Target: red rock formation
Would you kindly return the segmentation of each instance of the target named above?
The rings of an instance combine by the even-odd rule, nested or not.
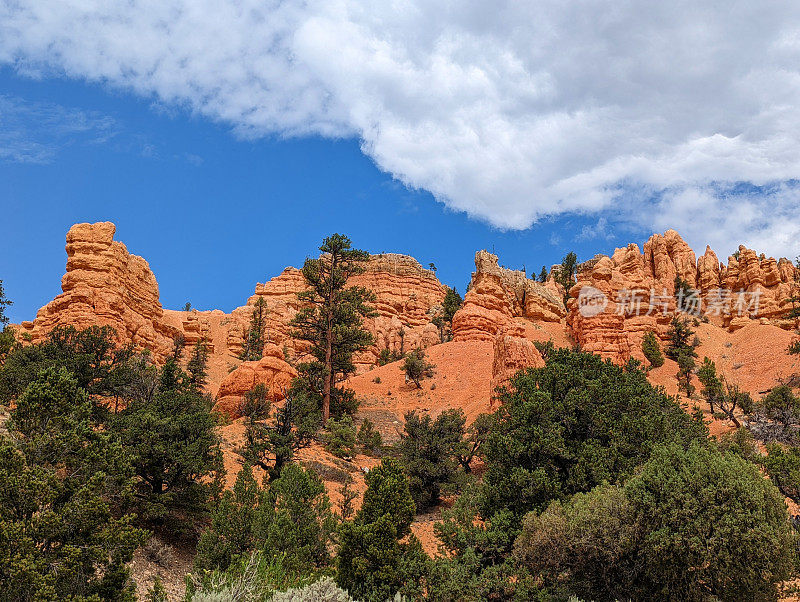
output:
[[[162,358],[170,351],[176,331],[164,322],[156,279],[145,260],[128,252],[124,244],[113,240],[115,225],[109,222],[91,224],[85,223],[74,225],[67,234],[66,252],[68,257],[65,274],[62,279],[62,293],[40,310],[33,322],[22,322],[21,334],[28,334],[33,342],[41,341],[55,326],[72,325],[81,328],[97,325],[107,325],[115,328],[119,344],[133,343],[139,349],[148,349],[158,358]]]
[[[557,322],[566,314],[557,286],[551,279],[545,285],[528,278],[524,272],[506,269],[498,266],[498,257],[486,251],[478,251],[475,258],[476,271],[472,274],[472,279],[462,307],[453,318],[453,334],[456,341],[478,340],[493,341],[496,335],[513,324],[515,318],[522,318],[530,321]]]
[[[707,245],[705,253],[698,258],[697,265],[698,276],[696,286],[706,296],[710,290],[720,287],[720,277],[721,265],[716,255],[711,248]]]
[[[81,328],[96,325],[110,325],[117,330],[119,344],[132,343],[141,349],[149,349],[157,359],[162,359],[171,351],[173,338],[181,333],[189,346],[203,339],[209,354],[209,367],[214,374],[224,374],[237,363],[254,305],[260,297],[266,302],[266,339],[296,357],[304,351],[303,343],[292,340],[290,322],[301,306],[296,294],[306,288],[301,270],[289,267],[265,284],[259,284],[245,306],[235,309],[229,316],[218,310],[210,312],[190,312],[164,311],[160,303],[157,282],[145,259],[130,254],[122,243],[114,241],[115,225],[109,222],[94,224],[76,224],[67,235],[67,272],[62,280],[63,293],[39,311],[35,320],[21,324],[20,333],[30,335],[35,343],[56,326],[71,324]],[[440,309],[446,290],[431,271],[425,269],[411,257],[394,254],[372,255],[363,274],[353,278],[351,284],[369,288],[376,293],[375,308],[378,316],[366,320],[365,325],[375,336],[376,344],[355,359],[360,372],[374,365],[381,349],[400,350],[439,343],[438,329],[430,322]]]
[[[643,254],[635,244],[616,250],[612,257],[600,256],[580,266],[576,285],[571,289],[568,322],[577,341],[583,348],[622,363],[631,357],[642,359],[641,340],[647,331],[653,331],[664,339],[676,309],[674,281],[677,275],[699,291],[694,299],[698,310],[696,317],[705,316],[712,322],[733,331],[757,319],[764,323],[773,323],[787,327],[780,318],[788,309],[785,301],[790,295],[795,269],[788,260],[760,257],[753,251],[740,246],[738,259],[731,256],[727,267],[719,263],[715,253],[707,247],[705,253],[696,259],[694,253],[673,229],[662,235],[654,235],[645,243]],[[592,311],[598,298],[605,304],[601,312]]]
[[[663,235],[655,234],[644,244],[644,265],[645,273],[653,278],[658,289],[665,289],[669,295],[674,293],[674,282],[676,275],[689,283],[693,288],[697,282],[697,270],[695,254],[689,246],[675,230],[667,230]]]
[[[492,370],[492,392],[498,387],[505,386],[509,381],[519,370],[531,367],[539,367],[544,366],[543,358],[532,342],[524,336],[524,328],[518,325],[511,325],[496,335],[494,342],[494,354]]]
[[[444,299],[445,289],[432,272],[424,269],[416,260],[408,256],[395,254],[372,255],[363,273],[352,278],[348,285],[365,287],[373,291],[376,297],[373,306],[378,315],[365,320],[365,326],[375,337],[376,342],[370,349],[355,358],[356,367],[360,372],[374,365],[381,350],[385,348],[395,351],[412,349],[418,346],[425,347],[439,342],[438,330],[431,322]],[[244,307],[238,308],[232,314],[235,324],[231,325],[232,336],[229,345],[231,351],[241,350],[241,334],[247,327],[254,304],[260,297],[265,300],[267,312],[266,340],[281,347],[285,345],[296,355],[303,349],[300,343],[291,338],[289,323],[301,306],[296,294],[306,289],[301,270],[289,267],[281,275],[264,284],[258,284],[254,294]]]
[[[738,250],[738,258],[731,256],[727,267],[723,267],[720,272],[720,287],[737,293],[728,300],[722,313],[725,325],[732,330],[740,328],[754,319],[791,327],[781,318],[791,309],[787,300],[792,296],[792,287],[794,282],[796,269],[789,260],[782,258],[777,261],[759,254],[741,245]],[[757,301],[757,309],[753,307]]]
[[[297,377],[297,371],[285,360],[282,350],[275,345],[270,344],[265,347],[264,355],[261,360],[244,362],[227,376],[220,385],[215,409],[227,414],[232,420],[240,417],[239,405],[245,393],[253,389],[258,383],[267,386],[269,399],[274,402],[284,399],[284,393],[290,385],[293,378]]]
[[[674,281],[677,275],[698,289],[702,309],[713,324],[734,331],[756,320],[790,329],[795,325],[782,318],[789,308],[786,300],[795,293],[797,270],[788,260],[768,258],[742,246],[724,266],[709,247],[699,259],[674,230],[650,237],[641,251],[635,243],[616,250],[611,257],[600,256],[579,266],[578,283],[571,289],[568,310],[562,303],[563,290],[551,278],[544,285],[527,278],[524,273],[499,267],[497,257],[483,250],[475,255],[476,268],[463,306],[453,318],[454,340],[494,342],[500,334],[499,353],[504,354],[505,337],[519,338],[519,327],[531,338],[548,322],[550,331],[564,322],[575,340],[586,349],[621,362],[631,357],[641,358],[640,340],[649,329],[664,337],[675,306]],[[306,288],[301,271],[290,267],[265,284],[259,284],[246,305],[226,314],[218,310],[207,312],[162,310],[156,280],[145,259],[130,254],[122,243],[114,241],[115,225],[107,223],[73,225],[67,236],[67,269],[62,281],[62,293],[40,310],[33,322],[23,322],[18,332],[36,343],[57,325],[111,325],[117,332],[118,342],[149,350],[160,360],[171,350],[173,337],[181,333],[190,345],[203,339],[209,352],[210,393],[238,363],[243,340],[255,302],[263,298],[266,304],[266,339],[295,360],[303,353],[302,344],[291,339],[289,323],[301,306],[296,294]],[[359,373],[373,366],[382,348],[396,351],[439,343],[438,331],[431,321],[439,313],[446,290],[431,272],[407,255],[372,255],[365,271],[351,282],[375,291],[377,316],[366,320],[365,325],[375,335],[376,344],[355,359]],[[601,311],[590,311],[602,300],[605,304]],[[754,312],[753,297],[758,297],[758,313]]]
[[[376,343],[366,352],[355,359],[357,367],[365,368],[374,365],[381,349],[400,351],[401,347],[406,351],[418,347],[426,347],[440,342],[438,330],[431,322],[443,302],[446,290],[431,271],[425,269],[412,257],[396,254],[372,255],[364,273],[352,278],[352,284],[372,290],[377,298],[373,306],[378,315],[366,321],[366,325],[375,337]]]

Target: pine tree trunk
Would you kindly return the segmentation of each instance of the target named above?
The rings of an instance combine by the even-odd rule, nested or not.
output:
[[[326,332],[326,351],[325,370],[323,390],[322,419],[322,426],[326,426],[330,413],[330,403],[332,382],[332,329],[330,325],[330,316],[328,322],[328,328]]]
[[[337,266],[337,257],[335,252],[331,255],[330,274],[329,276],[330,284],[329,296],[326,304],[326,341],[325,370],[323,388],[322,421],[322,426],[325,427],[330,415],[330,404],[333,374],[332,365],[333,325],[333,308],[335,293],[334,289],[335,277]]]

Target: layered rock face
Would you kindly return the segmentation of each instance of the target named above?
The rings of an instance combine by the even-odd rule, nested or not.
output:
[[[791,327],[790,323],[784,322],[781,318],[791,309],[789,299],[793,294],[792,288],[796,281],[796,268],[788,259],[782,258],[778,260],[758,254],[753,250],[740,246],[738,250],[738,257],[729,256],[728,265],[721,267],[718,280],[719,286],[724,289],[749,292],[751,299],[757,295],[758,299],[758,319],[775,323],[784,327]],[[726,306],[728,311],[723,313],[725,323],[732,331],[748,324],[747,317],[736,316],[738,299],[730,299]],[[712,279],[715,286],[717,281]]]
[[[440,309],[445,296],[446,290],[431,271],[424,269],[413,257],[397,254],[372,255],[364,273],[352,278],[352,284],[367,288],[375,293],[376,301],[372,304],[378,316],[366,320],[366,326],[375,337],[376,343],[366,352],[356,358],[356,366],[374,366],[381,349],[393,351],[408,351],[417,347],[426,347],[440,342],[439,331],[432,321]]]
[[[642,252],[636,244],[616,250],[611,257],[600,255],[579,266],[577,283],[570,291],[568,323],[576,340],[585,350],[600,354],[618,362],[623,362],[632,357],[642,360],[641,341],[646,331],[652,331],[664,339],[677,306],[675,286],[676,276],[686,281],[698,293],[686,298],[692,315],[705,316],[708,320],[732,331],[756,320],[784,325],[780,318],[789,309],[786,304],[795,278],[795,269],[789,260],[760,257],[753,251],[740,246],[737,258],[731,256],[727,266],[719,262],[715,253],[709,248],[698,258],[676,231],[670,229],[662,235],[655,234],[646,242]]]
[[[145,260],[129,253],[123,244],[113,240],[116,227],[110,222],[92,224],[76,224],[67,235],[67,269],[62,281],[62,293],[39,311],[35,320],[21,324],[20,333],[30,335],[32,342],[39,342],[57,325],[72,325],[81,328],[97,325],[110,325],[117,331],[118,344],[133,343],[137,348],[150,350],[156,359],[163,360],[171,351],[175,337],[182,334],[188,347],[202,340],[209,354],[209,369],[215,383],[236,366],[255,303],[263,297],[266,307],[266,340],[278,349],[283,359],[284,347],[293,360],[303,353],[303,344],[290,338],[290,322],[301,306],[296,294],[306,288],[302,272],[289,266],[278,276],[263,284],[257,284],[254,294],[245,305],[228,314],[220,311],[198,312],[165,311],[160,304],[156,279]],[[362,371],[374,365],[381,349],[406,350],[439,342],[438,329],[430,322],[440,309],[446,290],[431,271],[425,269],[412,257],[394,254],[372,255],[363,273],[353,278],[349,284],[370,288],[376,295],[374,306],[378,316],[366,320],[365,325],[375,336],[376,344],[356,358],[357,368]]]
[[[348,286],[360,286],[374,291],[376,299],[372,305],[378,316],[365,319],[365,327],[375,336],[375,344],[354,359],[357,368],[360,372],[374,365],[381,350],[408,351],[418,346],[425,347],[440,342],[437,328],[431,322],[441,307],[446,290],[431,271],[425,269],[412,257],[396,254],[372,255],[363,273],[350,279]],[[255,303],[263,297],[267,312],[266,340],[281,347],[285,345],[294,356],[303,352],[302,344],[291,337],[290,321],[302,307],[296,295],[307,288],[301,270],[289,267],[282,274],[266,283],[257,285],[254,295],[249,298],[246,306],[234,310],[232,317],[236,323],[230,330],[229,347],[234,353],[241,350],[242,333],[246,330]]]
[[[632,356],[641,359],[641,339],[648,330],[664,338],[676,309],[675,288],[676,275],[698,290],[696,302],[706,319],[733,332],[755,320],[791,329],[795,325],[782,318],[790,308],[786,299],[797,293],[799,271],[788,260],[768,258],[742,246],[724,265],[709,247],[699,258],[674,230],[652,236],[641,249],[633,243],[609,256],[601,255],[579,266],[577,283],[571,290],[567,309],[562,302],[563,289],[551,279],[543,284],[527,278],[523,272],[499,267],[497,256],[481,250],[475,255],[476,268],[462,308],[454,316],[452,327],[455,341],[492,341],[496,352],[493,380],[500,384],[517,368],[538,361],[536,352],[524,339],[534,340],[544,323],[552,323],[543,329],[562,336],[565,328],[583,348],[622,363]],[[263,298],[266,308],[266,333],[271,361],[303,359],[303,345],[291,338],[290,321],[301,307],[296,294],[306,288],[301,271],[290,267],[266,283],[257,285],[247,304],[227,314],[219,310],[183,312],[162,309],[156,279],[145,260],[129,253],[123,244],[114,240],[115,226],[109,222],[76,225],[67,234],[67,264],[60,295],[41,309],[33,321],[22,323],[18,333],[36,343],[59,325],[89,326],[108,325],[116,329],[118,342],[149,350],[160,361],[171,351],[174,338],[181,334],[189,345],[202,340],[209,351],[210,394],[240,364],[239,356],[255,303]],[[377,316],[364,321],[377,343],[354,359],[360,373],[373,366],[381,350],[406,351],[439,343],[439,334],[432,321],[440,310],[447,289],[415,260],[400,254],[373,255],[362,273],[350,282],[374,291]],[[276,374],[290,374],[285,365],[269,367]],[[224,397],[238,397],[239,393],[219,393]],[[261,375],[261,383],[274,377]]]
[[[54,327],[71,324],[80,329],[96,325],[114,327],[119,344],[133,343],[137,348],[150,350],[156,358],[163,358],[170,350],[177,331],[166,324],[155,277],[144,259],[128,252],[124,244],[114,241],[115,225],[109,222],[93,223],[76,224],[68,231],[66,249],[68,257],[65,274],[62,279],[62,293],[40,310],[33,321],[21,323],[21,333],[30,335],[32,342],[41,341]]]
[[[496,335],[505,329],[512,327],[517,317],[528,321],[559,322],[566,314],[559,288],[551,279],[542,284],[528,278],[524,272],[498,266],[498,257],[484,250],[476,253],[475,261],[476,269],[473,273],[469,289],[465,296],[463,307],[454,315],[452,327],[454,340],[459,341],[476,340],[493,341]]]

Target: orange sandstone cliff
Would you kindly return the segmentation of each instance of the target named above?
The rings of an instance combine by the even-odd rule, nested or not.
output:
[[[163,358],[169,351],[178,332],[165,322],[156,280],[146,261],[141,257],[130,254],[124,244],[113,240],[116,228],[112,222],[77,224],[70,229],[66,238],[67,266],[62,281],[62,293],[40,310],[33,321],[21,323],[21,334],[29,336],[32,342],[38,342],[57,326],[73,325],[82,328],[96,325],[114,327],[120,344],[132,343],[139,348],[149,350],[158,358]]]
[[[425,347],[440,342],[438,330],[432,322],[444,299],[446,289],[431,271],[425,269],[412,257],[396,254],[372,255],[363,273],[352,278],[349,284],[373,290],[376,298],[372,304],[377,316],[365,319],[365,327],[375,336],[375,345],[354,359],[357,369],[361,371],[375,365],[381,349],[398,351],[402,348],[407,351],[416,347]],[[241,351],[242,340],[256,302],[263,298],[266,308],[266,340],[282,348],[285,344],[293,354],[302,353],[302,346],[290,336],[290,322],[301,306],[296,294],[306,289],[302,273],[299,269],[288,267],[278,276],[263,284],[257,284],[254,295],[249,298],[246,305],[232,311],[228,345],[233,353]]]
[[[768,258],[742,246],[724,265],[709,247],[699,258],[674,229],[651,237],[641,249],[634,243],[581,264],[566,307],[563,302],[564,290],[551,277],[544,284],[528,278],[524,272],[500,267],[497,256],[482,250],[475,254],[475,269],[461,309],[454,315],[452,329],[454,342],[485,342],[493,348],[492,368],[483,376],[493,387],[504,383],[516,369],[541,363],[532,341],[551,340],[558,345],[580,344],[583,348],[619,362],[641,357],[641,339],[648,330],[664,338],[677,305],[674,298],[676,275],[698,290],[696,301],[706,323],[729,334],[753,323],[788,329],[794,325],[782,318],[789,309],[787,299],[796,291],[798,272],[789,260]],[[301,307],[296,295],[306,287],[300,270],[290,267],[264,284],[258,284],[246,304],[229,312],[163,310],[156,280],[145,259],[130,254],[122,243],[114,240],[115,225],[109,222],[74,225],[67,235],[67,264],[60,295],[40,310],[33,321],[21,323],[20,335],[36,343],[56,326],[72,324],[78,327],[109,325],[117,331],[118,341],[151,351],[156,359],[163,359],[171,349],[173,338],[181,334],[189,345],[202,340],[208,348],[209,393],[221,399],[221,407],[233,414],[245,387],[261,381],[278,391],[293,375],[292,363],[302,358],[303,346],[291,337],[290,321]],[[374,290],[376,316],[364,321],[377,342],[355,359],[359,374],[375,367],[380,350],[400,351],[440,344],[439,332],[432,322],[441,310],[446,288],[413,258],[396,254],[372,255],[363,274],[353,278],[353,283]],[[255,303],[260,299],[265,300],[268,350],[263,361],[244,363],[238,358]],[[758,297],[758,313],[748,306],[741,312],[739,292]]]
[[[476,269],[472,277],[462,308],[453,317],[453,337],[456,341],[479,340],[492,341],[498,333],[512,326],[517,318],[530,322],[559,322],[566,314],[558,286],[550,279],[545,285],[528,278],[524,272],[498,266],[498,257],[484,250],[476,253],[475,261]]]
[[[788,302],[797,274],[796,268],[786,259],[777,260],[757,255],[755,251],[740,246],[736,257],[729,257],[727,265],[720,263],[715,253],[709,248],[698,258],[676,231],[670,229],[662,235],[654,234],[645,244],[642,252],[635,243],[616,250],[612,256],[599,255],[579,266],[576,284],[571,288],[567,322],[576,341],[586,350],[623,362],[632,357],[642,360],[641,341],[646,331],[653,331],[663,339],[676,312],[675,279],[679,277],[699,292],[691,298],[687,298],[695,316],[732,332],[754,322],[788,328],[793,325],[783,318],[789,309]]]
[[[156,278],[143,258],[130,254],[123,243],[114,240],[115,226],[109,222],[74,225],[67,234],[67,267],[62,282],[62,293],[40,310],[33,321],[21,323],[20,336],[37,343],[58,325],[73,325],[79,328],[107,324],[115,329],[119,344],[131,343],[140,350],[149,350],[157,360],[163,360],[171,350],[175,336],[183,336],[189,347],[202,339],[208,352],[209,393],[225,398],[222,404],[227,411],[234,408],[242,392],[239,384],[253,380],[278,388],[294,370],[287,362],[301,358],[303,347],[290,336],[290,322],[301,306],[296,294],[306,288],[301,270],[290,267],[266,283],[257,285],[247,304],[228,313],[221,311],[186,311],[164,310],[161,306]],[[382,348],[396,351],[440,343],[438,329],[431,323],[441,306],[446,290],[431,271],[424,269],[414,258],[396,254],[372,255],[363,273],[353,278],[351,283],[374,290],[376,317],[366,319],[366,326],[375,336],[375,344],[355,360],[359,373],[373,367]],[[262,297],[266,305],[266,336],[269,352],[258,366],[242,363],[239,357],[254,305]]]

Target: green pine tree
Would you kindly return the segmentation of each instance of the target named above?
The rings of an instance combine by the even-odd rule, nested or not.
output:
[[[198,392],[188,375],[178,366],[179,348],[176,344],[176,351],[166,362],[160,372],[158,386],[147,395],[131,401],[126,408],[115,416],[111,424],[128,451],[138,479],[137,496],[146,518],[160,525],[177,511],[204,512],[208,502],[218,489],[218,482],[224,473],[218,436],[216,432],[217,420],[212,411],[212,400]]]
[[[146,533],[132,526],[133,516],[121,511],[130,495],[131,471],[122,448],[113,436],[93,421],[92,402],[67,369],[50,367],[39,372],[19,398],[11,416],[10,429],[14,439],[0,439],[0,591],[16,600],[94,599],[135,600],[134,589],[129,577],[127,565],[135,549],[146,540]]]
[[[245,442],[240,451],[245,460],[266,471],[273,480],[279,477],[283,468],[292,460],[297,451],[311,445],[320,427],[320,415],[318,403],[304,389],[293,386],[288,390],[283,406],[276,410],[273,416],[264,385],[257,385],[254,389],[246,394],[242,408],[242,413],[245,418]]]
[[[543,265],[541,271],[539,275],[538,280],[540,283],[544,283],[547,281],[548,277],[548,272],[546,268],[547,267]]]
[[[317,259],[306,259],[302,272],[309,289],[298,294],[298,299],[305,304],[291,322],[294,337],[309,343],[313,361],[301,364],[298,368],[303,377],[301,381],[311,394],[319,398],[324,427],[331,414],[332,399],[341,405],[351,394],[336,385],[346,377],[354,372],[353,354],[366,348],[373,343],[373,336],[363,327],[362,318],[375,315],[369,304],[375,298],[373,293],[362,287],[347,286],[350,278],[364,271],[364,263],[369,260],[369,252],[351,248],[351,240],[340,234],[335,234],[325,239],[319,249],[323,254]]]
[[[415,509],[406,478],[400,465],[395,459],[385,459],[381,465],[371,470],[366,476],[367,486],[361,507],[352,522],[343,522],[338,530],[340,543],[336,579],[338,584],[356,598],[368,602],[383,602],[408,587],[417,587],[426,570],[427,559],[413,534],[409,536],[411,523],[415,513]],[[404,544],[399,541],[408,536],[408,540]]]
[[[258,530],[272,509],[272,501],[265,490],[258,486],[250,466],[246,465],[240,469],[232,490],[226,490],[213,509],[209,528],[203,532],[197,545],[195,564],[199,569],[227,569],[233,562],[247,554],[255,548],[259,534]]]
[[[5,308],[13,304],[5,295],[3,286],[3,282],[0,278],[0,326],[4,327],[8,325],[9,319],[5,314]]]
[[[260,297],[254,304],[249,327],[244,336],[243,349],[239,359],[246,361],[255,361],[260,360],[263,356],[264,347],[266,343],[266,318],[268,311],[264,297]]]
[[[577,267],[577,255],[573,252],[569,252],[562,260],[555,274],[555,279],[565,290],[563,302],[566,304],[569,298],[569,291],[575,282]]]
[[[439,503],[442,488],[453,484],[459,467],[459,453],[465,433],[466,418],[461,410],[445,410],[434,421],[429,414],[418,415],[415,411],[406,413],[405,418],[404,434],[397,446],[402,464],[409,478],[409,488],[417,509],[423,511]]]
[[[188,379],[188,383],[196,392],[202,392],[207,380],[207,369],[206,369],[208,354],[206,345],[204,339],[200,339],[195,345],[193,349],[192,354],[187,364]]]
[[[652,331],[648,331],[645,335],[642,341],[642,351],[647,361],[652,367],[657,368],[663,365],[665,361],[658,341],[655,335]]]

